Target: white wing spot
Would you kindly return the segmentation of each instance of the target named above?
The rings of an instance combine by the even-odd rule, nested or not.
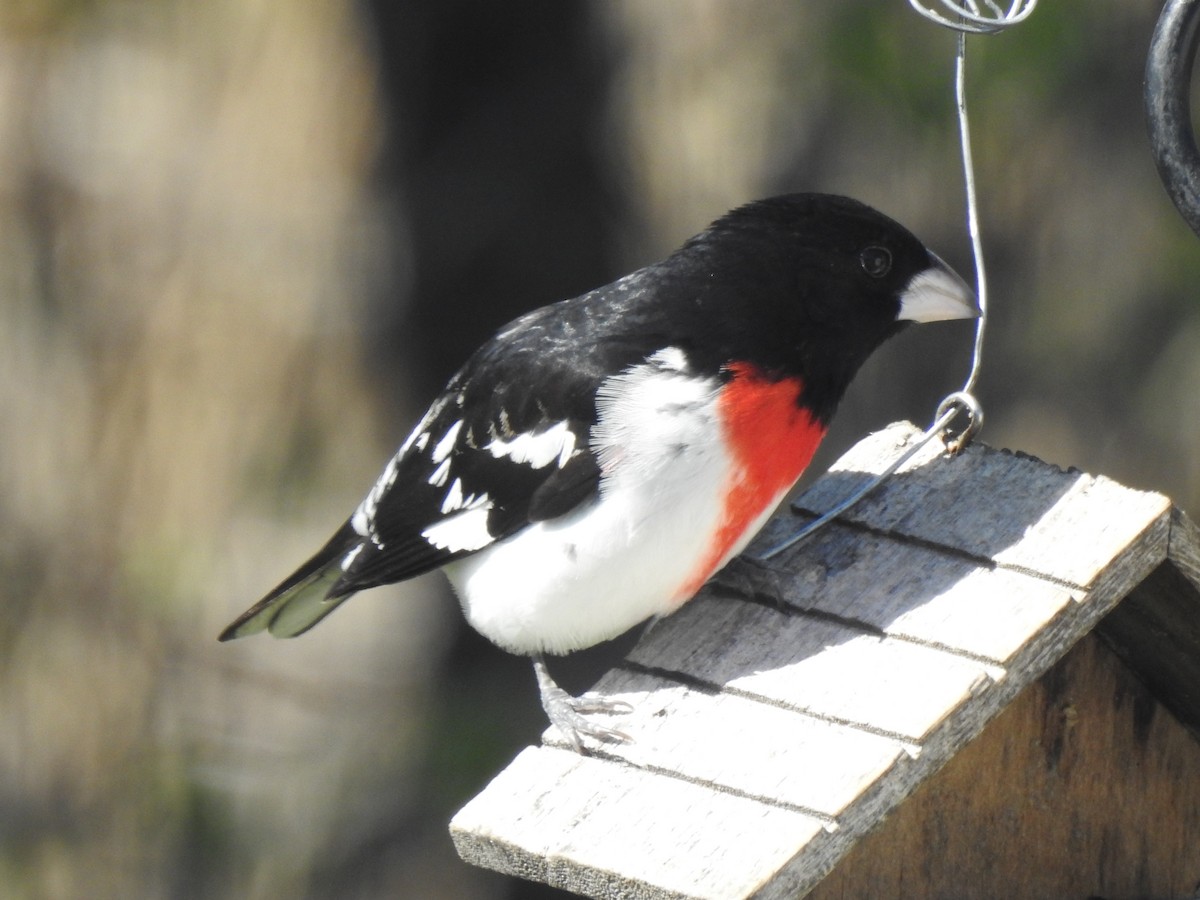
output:
[[[441,413],[447,402],[445,397],[441,397],[432,404],[420,421],[405,440],[396,456],[403,456],[415,442],[418,450],[424,450],[430,438],[429,427]]]
[[[404,448],[389,461],[382,474],[355,511],[350,520],[352,528],[362,537],[369,537],[373,543],[382,546],[374,532],[374,520],[380,501],[396,480],[399,462],[404,452]]]
[[[460,430],[463,424],[463,420],[458,420],[449,428],[444,436],[437,444],[432,452],[431,456],[432,460],[435,464],[439,464],[446,460],[452,452]]]
[[[422,532],[422,536],[433,546],[449,552],[470,551],[478,550],[493,542],[493,538],[487,528],[488,515],[493,503],[483,495],[481,505],[460,511],[427,528]]]
[[[443,397],[433,403],[420,422],[410,433],[395,455],[388,463],[383,472],[351,517],[350,522],[353,529],[361,536],[370,538],[376,545],[381,546],[378,536],[374,534],[374,520],[380,501],[396,480],[399,462],[414,445],[418,451],[423,451],[430,440],[429,427],[445,407],[447,400]],[[446,445],[444,456],[449,455],[462,422],[458,421],[450,430],[434,450],[435,456]]]
[[[354,561],[366,545],[361,543],[356,546],[344,556],[340,564],[343,571],[347,571]]]
[[[462,508],[463,502],[462,484],[461,479],[456,478],[453,482],[441,506],[441,511],[443,515]]]
[[[496,437],[485,448],[497,459],[506,457],[516,463],[524,463],[538,470],[556,461],[560,469],[576,454],[576,436],[565,420],[542,432],[518,434],[509,441]]]
[[[448,459],[442,461],[426,482],[433,486],[440,487],[445,485],[448,479],[450,468],[450,462]]]
[[[456,477],[442,504],[441,511],[443,515],[462,509],[476,509],[486,504],[491,507],[490,499],[486,493],[479,495],[472,494],[464,496],[462,480]]]
[[[686,371],[688,364],[687,356],[682,349],[675,347],[666,347],[656,352],[648,358],[648,362],[662,369],[678,372]]]

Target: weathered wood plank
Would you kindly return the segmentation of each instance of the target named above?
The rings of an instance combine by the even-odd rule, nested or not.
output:
[[[649,632],[620,669],[606,675],[597,688],[633,703],[634,713],[611,723],[635,737],[631,746],[603,746],[590,760],[553,747],[527,751],[455,820],[455,840],[466,859],[596,896],[795,897],[813,886],[862,835],[953,756],[1166,558],[1175,528],[1165,499],[1011,454],[975,446],[953,461],[928,449],[847,518],[746,575],[742,596],[711,588]],[[801,500],[816,507],[840,497],[870,469],[884,467],[917,429],[902,424],[860,443]],[[755,848],[762,806],[796,829],[790,854],[772,839],[762,853],[723,855],[712,844]],[[767,546],[805,517],[781,514],[755,546]],[[1192,534],[1181,532],[1178,554],[1188,567]],[[640,843],[630,832],[655,836]]]
[[[1185,725],[1200,736],[1200,617],[1196,614],[1200,606],[1200,595],[1195,584],[1183,575],[1172,562],[1164,562],[1136,587],[1120,605],[1100,624],[1098,632],[1141,677],[1163,704]]]
[[[953,650],[1003,663],[1011,658],[1033,634],[1049,622],[1084,592],[1018,572],[984,566],[980,562],[939,549],[834,523],[816,540],[806,541],[767,564],[768,574],[759,578],[759,585],[791,607],[861,622],[886,634]]]
[[[796,811],[713,790],[704,786],[552,748],[528,749],[453,818],[450,830],[459,854],[470,863],[511,873],[596,898],[661,900],[744,898],[759,889],[761,874],[774,871],[824,830],[824,822]]]
[[[1033,458],[974,444],[947,465],[935,465],[942,451],[936,441],[929,444],[893,476],[844,516],[847,520],[892,533],[922,540],[1074,585],[1085,586],[1152,521],[1168,511],[1170,503],[1164,495],[1130,490],[1108,479],[1054,467]],[[921,432],[909,423],[897,423],[859,443],[832,467],[829,473],[796,501],[798,507],[820,512],[831,507],[853,487],[879,471]],[[773,521],[772,532],[782,526]]]
[[[921,645],[846,627],[839,623],[804,615],[787,615],[776,609],[708,593],[689,603],[683,610],[662,622],[629,655],[630,662],[671,672],[815,715],[898,736],[903,740],[917,743],[952,709],[1004,674],[1000,667]]]
[[[1173,565],[1200,590],[1200,528],[1180,510],[1172,510],[1168,555]]]
[[[607,697],[627,701],[635,711],[614,724],[637,737],[632,743],[607,746],[594,752],[648,771],[668,771],[693,782],[712,785],[723,792],[761,798],[814,814],[831,822],[889,769],[906,763],[917,748],[900,740],[800,714],[793,710],[730,693],[702,690],[647,672],[614,669],[603,677],[595,688]],[[554,729],[548,729],[545,740],[567,746]]]

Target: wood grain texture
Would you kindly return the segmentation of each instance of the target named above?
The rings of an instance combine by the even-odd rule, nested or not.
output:
[[[594,747],[587,758],[568,752],[554,728],[544,734],[545,747],[529,750],[454,819],[451,832],[464,859],[597,897],[795,897],[813,888],[857,842],[952,758],[1165,561],[1171,546],[1186,567],[1194,536],[1161,495],[1129,490],[1113,482],[977,445],[951,460],[930,445],[843,519],[766,563],[736,566],[673,616],[653,626],[622,666],[604,676],[597,689],[632,703],[634,713],[612,723],[634,737],[632,745]],[[791,509],[779,512],[749,552],[772,544],[890,462],[919,431],[900,423],[859,443]],[[788,839],[765,837],[759,816],[781,822]]]
[[[605,695],[629,702],[635,710],[622,724],[640,736],[635,742],[598,749],[597,755],[645,770],[671,773],[675,777],[811,814],[830,824],[886,771],[909,760],[918,747],[897,738],[798,714],[786,706],[766,703],[726,691],[698,688],[646,672],[618,670],[605,677],[598,687]]]
[[[771,595],[781,597],[788,608],[852,620],[895,637],[957,650],[1004,664],[1022,647],[1026,639],[1080,598],[1084,591],[922,545],[836,523],[828,526],[831,539],[805,542],[784,558],[771,562]]]
[[[1200,601],[1196,586],[1169,561],[1161,564],[1103,621],[1097,631],[1153,691],[1155,695],[1185,726],[1200,736],[1200,617],[1197,613]]]
[[[629,654],[631,663],[652,667],[829,720],[844,722],[894,735],[914,743],[921,741],[949,710],[1004,674],[1000,667],[932,647],[869,632],[812,616],[788,615],[762,605],[707,595],[699,598],[658,626],[654,634]]]
[[[858,900],[865,897],[915,897],[951,900],[1018,898],[1025,900],[1101,897],[1117,900],[1192,897],[1200,883],[1200,744],[1158,705],[1152,694],[1095,636],[1088,636],[1005,710],[988,729],[915,792],[876,832],[863,839],[809,895],[810,900]]]
[[[1106,478],[1051,466],[1027,455],[997,450],[976,444],[953,460],[943,459],[938,442],[931,442],[882,486],[843,516],[847,521],[951,549],[1004,566],[1028,570],[1073,585],[1086,586],[1130,543],[1130,525],[1146,524],[1167,510],[1169,503],[1163,495],[1130,490]],[[847,486],[862,483],[921,434],[915,427],[898,424],[862,440],[835,464],[794,506],[822,512],[843,496]],[[782,527],[777,518],[772,527]]]
[[[760,886],[761,873],[777,870],[801,847],[822,833],[826,823],[803,814],[676,779],[605,762],[554,748],[526,749],[485,791],[457,813],[450,830],[460,855],[473,862],[597,898],[651,898],[657,900],[710,896],[749,896]]]
[[[1168,554],[1171,563],[1200,591],[1200,529],[1181,511],[1173,508],[1171,519],[1171,533],[1169,541]]]

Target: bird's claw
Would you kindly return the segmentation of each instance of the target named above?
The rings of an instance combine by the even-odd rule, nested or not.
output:
[[[633,707],[625,701],[610,699],[591,691],[577,697],[569,694],[552,681],[542,660],[535,660],[535,669],[538,679],[542,705],[550,721],[564,736],[577,752],[583,752],[582,737],[589,737],[602,743],[617,744],[632,742],[632,737],[625,732],[591,721],[587,715],[627,715],[633,712]]]
[[[570,699],[574,700],[573,707],[576,712],[582,714],[596,714],[629,715],[634,711],[634,707],[627,702],[620,700],[613,700],[593,692],[589,692]]]
[[[583,738],[587,737],[606,744],[623,744],[632,742],[632,737],[621,730],[598,724],[572,709],[566,708],[565,710],[547,711],[551,721],[559,730],[577,752],[583,752]]]

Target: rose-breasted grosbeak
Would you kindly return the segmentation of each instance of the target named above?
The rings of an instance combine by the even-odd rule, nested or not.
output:
[[[851,378],[872,351],[907,323],[975,317],[974,294],[960,278],[904,228],[866,205],[833,195],[795,194],[751,203],[725,215],[666,258],[596,290],[531,312],[506,326],[467,360],[412,431],[355,512],[318,553],[221,633],[222,641],[263,631],[287,637],[303,634],[355,592],[443,568],[457,592],[470,625],[509,652],[532,655],[546,713],[578,748],[581,734],[607,741],[627,737],[584,716],[620,708],[594,696],[571,697],[552,682],[542,657],[591,646],[681,605],[747,544],[808,465]]]

